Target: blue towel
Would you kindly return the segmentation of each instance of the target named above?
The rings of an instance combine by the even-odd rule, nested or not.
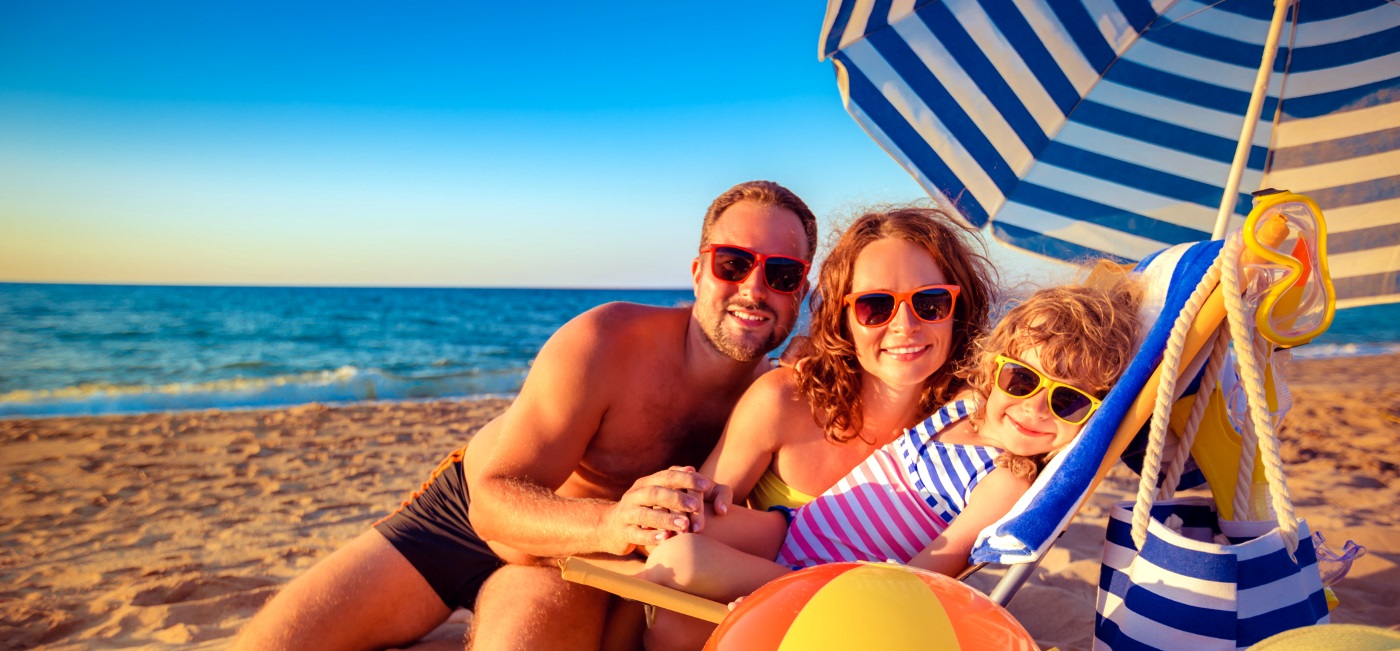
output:
[[[1085,426],[1080,436],[1051,461],[1030,489],[1003,518],[982,531],[972,552],[971,561],[1007,564],[1033,562],[1050,547],[1088,496],[1090,485],[1124,417],[1161,361],[1173,323],[1201,279],[1214,261],[1223,244],[1220,240],[1174,246],[1143,260],[1134,271],[1142,276],[1147,289],[1142,312],[1144,324],[1151,323],[1139,350],[1121,379],[1105,398],[1102,406]]]

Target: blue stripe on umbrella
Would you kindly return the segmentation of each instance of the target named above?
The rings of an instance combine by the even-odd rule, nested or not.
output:
[[[1392,54],[1395,50],[1395,44],[1400,38],[1400,25],[1393,28],[1342,41],[1314,46],[1296,48],[1288,65],[1290,73],[1295,73],[1327,69]]]
[[[848,0],[840,3],[839,9],[828,34],[823,50],[825,55],[830,56],[838,51],[842,36],[848,24],[856,2],[855,0]]]
[[[1086,99],[1075,112],[1070,120],[1140,141],[1223,163],[1227,165],[1232,161],[1236,145],[1235,140],[1191,129],[1095,102]],[[1267,153],[1267,148],[1255,146],[1251,150],[1249,165],[1251,169],[1262,170]]]
[[[1339,207],[1370,203],[1400,196],[1400,175],[1380,178],[1352,184],[1310,190],[1306,193],[1320,206]]]
[[[1248,92],[1223,87],[1159,70],[1129,60],[1121,59],[1105,74],[1105,79],[1145,92],[1167,97],[1190,104],[1228,113],[1242,115],[1250,100]],[[1265,115],[1271,114],[1266,106]]]
[[[1148,0],[1117,0],[1114,2],[1136,32],[1140,33],[1149,26],[1156,19],[1156,14]]]
[[[1344,299],[1369,296],[1383,296],[1391,294],[1400,293],[1400,273],[1391,271],[1375,274],[1333,279],[1334,289],[1339,300]]]
[[[882,29],[889,25],[888,21],[889,13],[893,0],[876,0],[869,15],[865,29],[867,35],[872,34],[878,30]]]
[[[1066,2],[1064,3],[1052,3],[1050,7],[1065,28],[1070,37],[1096,72],[1101,74],[1117,57],[1113,49],[1104,39],[1103,35],[1082,4]]]
[[[1096,178],[1159,195],[1208,207],[1218,207],[1222,191],[1221,187],[1174,175],[1170,173],[1102,155],[1059,142],[1052,142],[1041,155],[1040,161],[1079,172]],[[1235,210],[1238,214],[1247,215],[1252,205],[1251,195],[1240,193]]]
[[[1396,103],[1396,92],[1400,90],[1400,76],[1364,85],[1306,97],[1290,97],[1284,103],[1284,111],[1287,116],[1295,118],[1307,118],[1327,115],[1344,108],[1352,110]],[[1264,115],[1272,114],[1267,109]]]
[[[831,2],[826,47],[834,50],[851,21],[863,23],[872,56],[878,55],[930,110],[946,133],[924,136],[848,59],[841,59],[851,77],[850,109],[928,188],[954,200],[976,226],[986,224],[990,211],[1010,202],[1026,208],[1013,224],[996,231],[1007,242],[1061,258],[1104,253],[1033,230],[1053,228],[1025,221],[1030,213],[1076,219],[1087,216],[1097,230],[1135,229],[1132,234],[1151,242],[1177,239],[1169,233],[1193,229],[1141,217],[1169,207],[1151,197],[1140,207],[1132,189],[1210,209],[1219,203],[1220,187],[1160,169],[1141,155],[1123,155],[1137,164],[1115,159],[1115,150],[1088,151],[1052,140],[1064,125],[1057,117],[1036,114],[980,48],[956,13],[960,6],[927,0],[913,2],[912,29],[885,29],[892,1],[873,0],[857,9],[854,2]],[[1156,118],[1135,116],[1132,105],[1080,97],[1069,73],[1080,61],[1059,61],[1061,43],[1102,75],[1114,85],[1226,115],[1240,116],[1250,100],[1240,72],[1258,65],[1258,43],[1273,10],[1271,2],[1256,0],[1210,4],[1201,15],[1158,17],[1152,0],[1053,0],[1040,6],[1054,13],[1047,25],[1032,22],[1017,0],[967,0],[971,12],[981,11],[1029,71],[1026,83],[1039,83],[1062,114],[1075,122],[1071,140],[1089,135],[1081,126],[1223,165],[1233,157],[1234,143],[1220,127],[1193,127],[1194,111]],[[1286,141],[1295,120],[1334,115],[1327,124],[1346,123],[1345,112],[1369,108],[1388,115],[1400,110],[1396,100],[1400,85],[1393,62],[1400,34],[1389,0],[1310,0],[1297,5],[1298,48],[1283,49],[1274,69],[1312,77],[1270,87],[1275,92],[1314,95],[1264,98],[1263,124],[1281,116],[1275,136]],[[1308,175],[1298,186],[1325,185],[1321,191],[1299,186],[1325,209],[1357,205],[1353,234],[1334,234],[1333,252],[1368,252],[1396,244],[1397,232],[1368,203],[1400,197],[1400,179],[1390,177],[1361,181],[1355,179],[1387,170]],[[994,135],[979,133],[972,108],[958,104],[959,89],[939,85],[952,78],[927,71],[916,39],[935,39],[998,114],[1035,160],[1100,181],[1080,190],[1055,181],[1022,189],[1016,177],[1038,179],[1034,168],[1010,170],[1007,160],[1022,161]],[[1266,153],[1266,147],[1250,147],[1247,168],[1278,172],[1398,150],[1400,130],[1386,117],[1372,134],[1355,134]],[[1204,72],[1199,80],[1168,62],[1133,56],[1130,26],[1163,52],[1178,52],[1232,68],[1228,82]],[[1381,273],[1336,280],[1339,297],[1396,296],[1396,273],[1381,267]],[[1222,11],[1249,19],[1229,33],[1209,26],[1210,14]],[[968,156],[943,162],[930,143],[947,137]],[[963,179],[991,180],[981,205]],[[1093,240],[1095,245],[1139,255],[1142,245]],[[1236,215],[1248,214],[1251,198],[1243,192],[1233,201]],[[1332,20],[1325,33],[1308,32],[1310,21]],[[1043,40],[1036,30],[1048,26],[1061,32]]]
[[[889,103],[874,85],[859,70],[843,52],[834,56],[843,64],[848,72],[849,91],[851,99],[889,138],[891,142],[898,143],[901,153],[959,208],[972,224],[980,227],[988,221],[988,213],[970,192],[960,191],[965,186],[954,173],[922,138]]]
[[[1377,242],[1400,242],[1400,224],[1387,224],[1378,226],[1337,233],[1328,233],[1327,250],[1330,255],[1334,255],[1369,249],[1374,247]]]
[[[1371,9],[1386,4],[1387,0],[1328,0],[1324,2],[1308,2],[1301,5],[1300,21],[1305,23],[1323,20],[1329,20],[1350,15]]]
[[[936,2],[927,5],[919,10],[916,15],[927,28],[945,47],[962,69],[996,108],[1020,139],[1031,152],[1037,152],[1048,143],[1049,139],[1015,92],[948,9],[944,3]]]
[[[993,22],[1006,38],[1058,106],[1063,114],[1068,115],[1080,99],[1079,94],[1016,6],[1009,0],[988,0],[982,5]]]
[[[1069,242],[1041,233],[998,221],[992,223],[992,231],[998,239],[1023,249],[1057,259],[1068,260],[1105,258],[1124,263],[1131,262],[1126,258],[1096,249]]]
[[[947,90],[893,29],[870,35],[868,40],[895,70],[899,71],[906,84],[939,118],[943,124],[1004,194],[1009,194],[1018,182],[1016,175],[992,143]]]
[[[1275,171],[1350,159],[1350,158],[1400,150],[1400,126],[1348,137],[1338,138],[1310,144],[1278,149],[1274,151],[1270,170]]]
[[[1239,15],[1267,22],[1271,20],[1274,7],[1272,2],[1222,2],[1211,6],[1211,9]],[[1258,66],[1257,61],[1254,66]]]
[[[1106,205],[1084,198],[1027,182],[1019,187],[1012,199],[1018,203],[1071,219],[1095,224],[1168,244],[1195,241],[1208,238],[1210,234],[1201,230],[1182,226]]]
[[[1221,36],[1190,27],[1188,23],[1176,23],[1165,29],[1151,30],[1141,35],[1143,39],[1168,48],[1211,60],[1215,60],[1252,70],[1259,67],[1261,60],[1261,43],[1251,43]]]

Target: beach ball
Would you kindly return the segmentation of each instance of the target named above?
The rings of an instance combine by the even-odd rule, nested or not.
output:
[[[943,575],[901,565],[885,563],[837,563],[807,568],[774,580],[745,599],[719,625],[705,646],[706,651],[769,651],[869,649],[873,651],[895,651],[937,649],[960,650],[984,649],[1037,651],[1034,640],[1008,612],[975,589]]]

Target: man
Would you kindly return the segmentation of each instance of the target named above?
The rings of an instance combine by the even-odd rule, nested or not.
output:
[[[506,412],[481,430],[469,447],[450,456],[402,508],[289,584],[244,628],[235,649],[374,648],[411,643],[437,626],[458,606],[475,610],[473,649],[586,649],[600,646],[612,598],[597,590],[563,582],[555,565],[538,560],[577,554],[628,554],[637,545],[654,544],[669,533],[699,528],[700,496],[714,488],[694,471],[717,441],[734,403],[767,367],[766,357],[793,329],[816,239],[815,216],[797,196],[773,182],[757,181],[736,185],[712,202],[703,224],[700,255],[691,263],[696,303],[689,309],[613,303],[590,310],[559,329],[542,348],[516,400]]]

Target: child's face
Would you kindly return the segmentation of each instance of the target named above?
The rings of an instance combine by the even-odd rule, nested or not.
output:
[[[996,446],[1021,456],[1032,456],[1046,453],[1068,444],[1082,429],[1083,424],[1075,425],[1056,417],[1051,411],[1045,387],[1025,398],[1016,398],[993,386],[987,400],[981,434]],[[1076,378],[1059,378],[1043,371],[1040,356],[1040,346],[1016,354],[1016,359],[1042,373],[1045,377],[1077,386]]]

